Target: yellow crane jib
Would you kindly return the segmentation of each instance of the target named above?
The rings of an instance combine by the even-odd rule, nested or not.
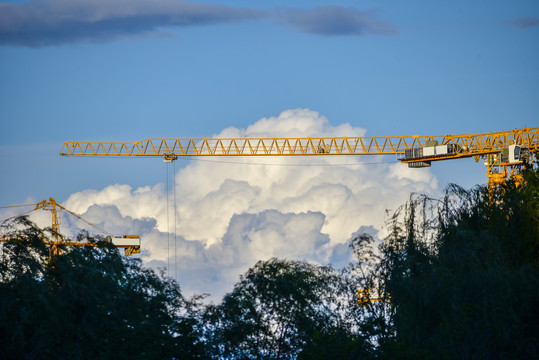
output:
[[[400,161],[413,168],[428,167],[434,161],[473,157],[478,161],[483,156],[489,180],[489,188],[493,190],[507,179],[508,175],[518,180],[524,163],[533,161],[532,153],[539,154],[539,126],[506,131],[478,134],[452,135],[423,135],[401,136],[359,137],[345,137],[245,138],[156,138],[133,142],[64,142],[60,152],[60,156],[118,156],[161,157],[168,163],[181,157],[204,156],[304,156],[359,155],[386,155],[395,154]]]
[[[367,137],[316,137],[282,138],[156,138],[133,142],[64,142],[60,152],[61,156],[73,155],[82,156],[148,156],[161,157],[168,160],[173,160],[183,156],[270,156],[341,155],[377,155],[400,154],[402,162],[413,162],[412,152],[406,157],[406,150],[428,148],[423,156],[418,154],[417,158],[430,157],[432,161],[497,153],[512,145],[524,146],[535,152],[539,150],[539,127],[509,130],[503,132],[467,135],[428,135]]]

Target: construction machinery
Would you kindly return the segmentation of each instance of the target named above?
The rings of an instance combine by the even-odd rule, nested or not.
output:
[[[73,241],[66,238],[60,233],[60,223],[58,215],[59,210],[63,210],[84,222],[98,231],[107,235],[105,239],[118,248],[123,248],[125,256],[130,256],[136,253],[140,253],[140,237],[135,235],[115,236],[101,228],[89,222],[78,215],[59,204],[51,197],[48,201],[44,200],[36,204],[19,205],[22,206],[35,206],[33,209],[0,221],[2,223],[14,218],[21,216],[40,209],[50,211],[52,216],[51,237],[47,240],[43,239],[50,248],[51,256],[58,255],[62,255],[62,248],[66,246],[87,246],[94,247],[98,245],[93,242]],[[6,242],[11,238],[9,235],[0,235],[0,242]]]
[[[266,156],[320,156],[343,155],[396,155],[398,160],[412,168],[431,167],[431,162],[474,157],[477,163],[482,158],[487,171],[489,194],[493,200],[505,182],[510,178],[518,185],[523,182],[522,171],[526,164],[533,164],[533,154],[539,154],[539,127],[525,128],[506,131],[480,134],[454,135],[429,135],[366,137],[313,137],[291,138],[201,138],[197,139],[175,138],[157,138],[133,142],[65,142],[59,155],[94,156],[118,156],[161,157],[167,162],[171,162],[181,157]],[[389,296],[381,294],[377,286],[357,291],[358,306],[368,306],[371,302],[391,300]]]
[[[60,152],[61,156],[73,155],[82,156],[118,156],[161,157],[168,163],[181,157],[222,156],[320,156],[343,155],[396,155],[398,159],[412,168],[430,167],[433,161],[439,161],[472,157],[478,162],[482,158],[487,170],[488,186],[491,193],[495,192],[511,177],[518,185],[522,180],[522,169],[525,163],[533,163],[533,154],[539,154],[539,127],[525,128],[492,133],[459,135],[429,135],[366,137],[314,137],[292,138],[202,138],[198,139],[164,138],[148,139],[135,142],[65,142]]]
[[[379,287],[369,287],[366,289],[362,289],[357,291],[358,305],[364,307],[368,306],[370,302],[386,301],[390,301],[391,299],[390,297],[380,293]]]

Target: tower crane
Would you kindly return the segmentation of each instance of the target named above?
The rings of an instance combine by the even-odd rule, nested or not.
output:
[[[52,217],[51,238],[46,243],[50,248],[51,255],[62,255],[62,246],[88,246],[93,247],[98,246],[94,243],[77,241],[72,241],[63,237],[60,232],[60,224],[58,214],[58,210],[63,210],[83,221],[102,233],[107,234],[106,240],[110,242],[118,248],[123,248],[125,256],[130,256],[135,253],[140,253],[140,237],[135,235],[126,235],[119,237],[111,234],[97,226],[89,222],[78,215],[59,204],[51,196],[48,201],[44,200],[36,204],[22,205],[21,206],[35,206],[34,208],[22,214],[17,215],[1,221],[4,222],[14,218],[40,209],[50,211]],[[11,237],[7,235],[0,235],[0,242],[7,242]]]
[[[60,152],[60,156],[74,156],[161,157],[167,162],[171,162],[181,157],[288,156],[374,155],[396,155],[398,160],[412,168],[430,167],[432,162],[474,157],[477,163],[482,158],[487,170],[488,188],[492,200],[509,177],[518,185],[523,182],[522,170],[525,164],[533,164],[533,155],[539,155],[539,127],[526,127],[507,131],[478,134],[452,135],[426,135],[363,137],[345,137],[252,138],[156,138],[133,142],[64,142]],[[357,291],[358,305],[366,306],[373,301],[390,301],[390,297],[379,293],[378,286]]]
[[[477,162],[482,158],[487,169],[488,185],[491,194],[501,187],[511,177],[518,186],[522,181],[522,169],[525,163],[533,163],[533,154],[539,154],[539,127],[527,127],[507,131],[478,134],[454,135],[423,135],[367,137],[325,137],[271,138],[156,138],[133,142],[64,142],[60,152],[61,156],[75,155],[80,156],[118,156],[161,157],[168,163],[181,157],[222,156],[320,156],[343,155],[396,155],[399,161],[413,168],[429,167],[433,161],[438,161],[474,157]]]

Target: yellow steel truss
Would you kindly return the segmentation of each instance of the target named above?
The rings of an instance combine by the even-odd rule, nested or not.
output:
[[[310,155],[376,155],[403,154],[406,149],[425,147],[428,141],[437,141],[440,145],[451,144],[457,145],[462,149],[461,153],[439,159],[467,157],[495,153],[512,144],[521,144],[539,150],[539,127],[510,130],[502,132],[470,135],[427,135],[372,137],[314,137],[292,138],[201,138],[197,139],[175,138],[156,138],[133,142],[64,142],[60,152],[61,156],[69,155],[132,156],[154,156],[172,159],[182,156],[287,156]]]
[[[358,305],[365,307],[371,302],[384,301],[391,301],[391,297],[384,294],[380,294],[379,286],[374,287],[369,287],[366,289],[362,289],[357,291]]]
[[[65,142],[60,152],[61,156],[71,155],[82,156],[146,156],[161,157],[168,161],[173,161],[179,157],[206,156],[315,156],[342,155],[397,155],[400,161],[409,165],[418,164],[417,167],[430,166],[429,162],[470,157],[475,157],[477,161],[481,155],[488,159],[485,163],[490,188],[493,189],[505,182],[510,168],[510,174],[516,177],[520,172],[523,162],[505,163],[500,156],[501,151],[512,145],[523,146],[530,154],[539,153],[539,127],[530,127],[507,131],[479,134],[451,135],[425,135],[370,137],[312,137],[290,138],[200,138],[196,139],[180,138],[156,138],[133,142]],[[457,150],[433,156],[406,157],[405,152],[409,149],[427,149],[429,144],[446,145]]]

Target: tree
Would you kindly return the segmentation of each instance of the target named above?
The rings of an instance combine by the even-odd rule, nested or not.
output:
[[[117,249],[107,242],[95,239],[97,247],[71,247],[63,249],[63,255],[51,257],[43,239],[47,238],[45,232],[23,218],[19,220],[20,230],[10,229],[11,240],[3,245],[0,260],[0,350],[2,358],[33,359],[64,358],[78,359],[97,358],[132,359],[142,358],[161,359],[180,359],[205,358],[204,346],[199,337],[200,324],[193,315],[197,305],[183,298],[177,284],[150,270],[142,267],[139,261],[122,258]]]
[[[351,239],[350,245],[358,261],[349,265],[344,272],[349,288],[350,294],[359,290],[367,291],[366,295],[369,300],[375,297],[376,301],[369,301],[359,306],[349,307],[350,318],[355,318],[358,336],[363,340],[358,342],[352,354],[351,359],[372,359],[379,358],[381,348],[394,342],[395,334],[394,322],[395,310],[389,301],[389,294],[386,285],[390,276],[391,265],[394,261],[394,248],[395,244],[390,241],[380,243],[372,236],[368,234],[359,234]],[[390,223],[393,232],[398,232],[400,229],[395,221],[396,217],[394,214]],[[359,292],[356,300],[359,301]]]
[[[340,277],[333,269],[312,264],[305,261],[293,260],[281,260],[273,258],[267,261],[260,261],[243,276],[240,282],[236,284],[233,291],[225,296],[221,304],[210,309],[209,314],[212,331],[211,335],[216,358],[245,359],[295,359],[299,354],[301,358],[318,358],[309,356],[324,347],[338,344],[345,345],[339,348],[333,348],[332,355],[352,351],[356,339],[343,324],[340,314],[341,305],[337,289]]]
[[[378,357],[419,359],[437,358],[442,359],[467,358],[474,359],[535,358],[539,350],[537,317],[539,319],[539,195],[539,173],[529,169],[525,174],[525,185],[518,187],[511,183],[504,188],[498,204],[490,200],[486,188],[479,187],[466,191],[456,186],[450,186],[444,199],[438,200],[416,195],[390,221],[390,233],[380,248],[381,257],[376,273],[377,279],[391,296],[391,314],[385,319],[394,334],[379,346]]]

